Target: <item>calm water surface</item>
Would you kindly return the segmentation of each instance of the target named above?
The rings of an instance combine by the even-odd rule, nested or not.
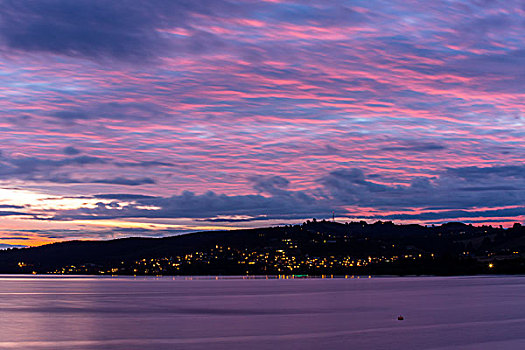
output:
[[[231,279],[135,278],[57,277],[0,276],[0,349],[268,349],[525,349],[525,277],[494,277],[410,278],[255,280]],[[406,319],[398,322],[397,315],[403,315]]]

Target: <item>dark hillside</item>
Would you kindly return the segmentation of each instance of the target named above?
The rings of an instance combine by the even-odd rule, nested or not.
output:
[[[326,221],[308,221],[301,225],[243,230],[200,232],[165,238],[128,238],[106,241],[72,241],[31,248],[13,249],[0,251],[0,273],[96,273],[129,274],[317,274],[465,274],[488,273],[525,273],[524,257],[525,251],[525,228],[518,224],[509,229],[495,228],[488,226],[477,227],[460,223],[450,223],[439,226],[426,227],[418,225],[395,225],[390,222],[377,222],[371,225],[365,222],[337,223]]]

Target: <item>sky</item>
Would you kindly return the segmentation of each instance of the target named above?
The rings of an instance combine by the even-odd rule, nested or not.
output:
[[[525,221],[525,3],[520,0],[456,0],[452,1],[374,0],[339,1],[233,0],[144,1],[132,0],[0,0],[0,246],[28,246],[70,239],[105,239],[132,236],[158,237],[194,231],[295,224],[311,218],[328,219],[334,214],[337,221],[380,220],[431,225],[450,221],[507,226]]]

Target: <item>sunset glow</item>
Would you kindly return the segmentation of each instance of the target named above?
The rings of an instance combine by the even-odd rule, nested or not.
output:
[[[157,237],[199,230],[215,230],[299,223],[314,217],[341,221],[362,220],[391,220],[397,223],[435,224],[452,221],[509,227],[515,222],[525,222],[525,9],[521,1],[341,1],[319,2],[293,1],[68,1],[62,0],[20,1],[2,0],[0,16],[0,150],[0,244],[22,246],[74,239],[104,239],[131,236]]]

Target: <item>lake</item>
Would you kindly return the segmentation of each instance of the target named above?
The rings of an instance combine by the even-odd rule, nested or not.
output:
[[[153,277],[117,277],[0,276],[0,349],[251,349],[525,349],[525,277],[397,277],[317,279],[272,279]],[[397,320],[400,314],[405,320]]]

